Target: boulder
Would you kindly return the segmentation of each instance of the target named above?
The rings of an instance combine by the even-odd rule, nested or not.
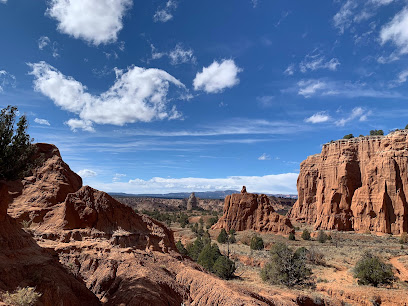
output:
[[[270,232],[282,234],[288,234],[295,231],[289,219],[275,212],[266,195],[253,194],[245,192],[243,193],[228,195],[225,199],[223,215],[215,225],[213,225],[212,229],[219,229],[223,228],[227,231],[233,229],[237,231],[250,230],[254,230],[260,232]]]

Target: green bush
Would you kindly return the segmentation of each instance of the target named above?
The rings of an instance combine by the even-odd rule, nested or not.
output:
[[[366,252],[363,256],[357,263],[354,269],[354,277],[358,279],[358,284],[363,285],[371,285],[375,287],[382,284],[386,285],[392,283],[395,279],[392,269],[392,265],[384,263],[379,257],[375,256],[368,252]]]
[[[233,244],[237,242],[236,241],[235,230],[233,229],[232,228],[229,232],[228,239],[229,243]]]
[[[221,256],[219,257],[218,257],[214,264],[213,268],[213,272],[218,276],[223,279],[230,279],[233,275],[236,269],[235,264],[234,262],[225,256]]]
[[[189,256],[195,261],[197,261],[198,257],[202,250],[204,246],[203,242],[201,238],[202,237],[197,237],[195,241],[193,243],[189,243],[186,248]]]
[[[310,232],[306,229],[302,232],[301,238],[304,240],[310,240],[311,238]]]
[[[226,243],[228,238],[228,235],[225,229],[223,228],[222,228],[220,233],[217,238],[217,241],[220,243]]]
[[[400,237],[399,242],[401,244],[407,244],[408,242],[408,234],[406,233],[402,233]]]
[[[292,241],[295,241],[296,240],[295,235],[292,231],[289,235],[288,239]]]
[[[31,287],[26,287],[24,288],[18,288],[14,293],[10,293],[6,292],[3,296],[3,300],[7,305],[20,306],[31,306],[35,305],[38,301],[42,294],[39,293],[35,291],[35,288]]]
[[[31,143],[32,140],[27,133],[28,125],[28,121],[25,115],[21,116],[18,122],[16,124],[16,118],[17,108],[15,107],[9,106],[1,110],[0,115],[0,180],[11,180],[20,179],[27,175],[28,175],[30,169],[34,166],[33,159],[35,152],[35,148]]]
[[[318,234],[317,240],[321,243],[325,243],[328,239],[328,237],[326,233],[322,230],[320,230]]]
[[[184,246],[181,241],[180,239],[178,242],[177,240],[176,246],[180,254],[182,254],[184,256],[188,255],[187,249]]]
[[[348,134],[344,136],[343,139],[350,139],[354,138],[354,135],[352,134]]]
[[[184,228],[185,228],[188,223],[189,225],[188,215],[182,212],[181,212],[178,217],[178,222],[179,222],[181,227]]]
[[[309,276],[311,275],[311,270],[307,268],[305,259],[302,252],[294,252],[283,243],[278,242],[271,248],[270,255],[270,260],[261,271],[260,274],[262,280],[271,284],[281,284],[290,287],[306,284]]]
[[[384,135],[384,134],[383,130],[371,130],[370,133],[371,136],[380,135]]]
[[[264,245],[263,240],[262,238],[256,235],[255,235],[251,238],[250,249],[255,250],[262,250],[264,249]]]
[[[221,255],[221,254],[218,247],[215,243],[213,244],[208,244],[204,246],[198,257],[197,262],[199,264],[207,270],[212,271],[215,262]]]

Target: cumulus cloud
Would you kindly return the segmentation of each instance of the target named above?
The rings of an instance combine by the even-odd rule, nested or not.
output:
[[[177,2],[173,0],[169,0],[168,2],[167,0],[165,7],[157,10],[154,15],[152,19],[156,22],[162,22],[164,23],[173,19],[173,12],[177,7],[178,6]]]
[[[369,111],[361,107],[357,107],[353,109],[349,116],[346,117],[336,121],[335,124],[338,126],[345,126],[345,124],[349,122],[357,119],[360,121],[366,121],[368,117],[371,113],[371,111]]]
[[[381,29],[380,35],[381,43],[384,44],[387,42],[393,43],[398,49],[400,54],[408,54],[408,7],[406,7],[401,11],[387,24]]]
[[[326,122],[330,120],[331,120],[331,118],[326,112],[322,111],[314,114],[312,116],[305,119],[305,122],[316,124],[317,123],[321,123]]]
[[[135,66],[129,67],[127,71],[120,70],[115,68],[116,80],[112,87],[105,92],[97,96],[87,92],[87,87],[73,78],[64,75],[46,62],[40,62],[33,64],[29,64],[32,70],[30,74],[34,76],[34,89],[51,99],[56,105],[64,110],[77,114],[79,118],[71,119],[67,123],[73,130],[80,129],[93,131],[93,123],[102,124],[123,125],[127,123],[142,122],[149,122],[153,120],[174,119],[180,117],[180,114],[174,106],[168,110],[168,93],[171,84],[185,90],[185,86],[178,80],[163,70],[157,69],[147,69]]]
[[[121,180],[122,178],[126,177],[126,174],[116,173],[113,178],[113,180],[112,178],[113,182],[117,182]]]
[[[123,18],[126,12],[132,5],[132,0],[89,0],[85,1],[81,0],[50,0],[48,8],[46,12],[47,15],[57,20],[58,24],[58,30],[75,38],[84,40],[95,45],[111,43],[116,41],[119,32],[123,27]]]
[[[263,153],[259,158],[258,156],[258,160],[265,161],[265,160],[269,160],[271,159],[270,155],[269,155],[265,153]]]
[[[240,190],[243,185],[247,186],[248,191],[275,194],[284,193],[297,194],[296,183],[298,173],[286,173],[281,174],[260,176],[239,176],[220,178],[196,178],[192,177],[182,178],[169,178],[155,177],[149,180],[145,180],[137,178],[126,182],[116,182],[107,184],[95,182],[92,184],[97,188],[110,192],[145,193],[158,193],[181,192],[193,192],[223,190]]]
[[[83,178],[88,178],[97,176],[97,173],[95,171],[88,169],[85,169],[78,171],[78,175],[82,177]]]
[[[11,74],[4,70],[0,70],[0,93],[3,92],[6,87],[13,87],[13,89],[16,85],[16,80],[15,76]]]
[[[299,64],[300,71],[304,73],[308,71],[309,70],[314,71],[320,69],[327,69],[333,71],[337,70],[337,68],[340,64],[339,60],[336,58],[332,58],[331,60],[327,61],[325,57],[318,53],[316,54],[310,54],[306,55],[305,59]]]
[[[49,121],[45,119],[35,118],[34,121],[35,122],[41,125],[45,125],[50,126],[50,125]]]
[[[193,82],[194,88],[196,90],[203,90],[208,93],[217,93],[222,91],[226,88],[231,88],[239,83],[238,73],[242,72],[243,70],[237,66],[233,60],[224,60],[219,63],[218,61],[214,61],[210,66],[203,68],[202,72],[198,72]]]

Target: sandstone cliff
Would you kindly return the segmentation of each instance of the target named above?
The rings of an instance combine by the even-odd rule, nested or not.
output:
[[[287,234],[295,231],[289,219],[275,212],[266,195],[262,195],[247,193],[245,188],[240,194],[236,194],[228,195],[225,199],[223,215],[215,225],[213,225],[212,229],[219,229],[223,228],[227,231],[234,229],[237,231],[250,230],[254,230],[260,232],[269,232]]]
[[[302,162],[297,184],[298,192],[298,199],[288,216],[294,220],[313,224],[316,229],[330,229],[364,231],[398,234],[408,231],[408,207],[405,193],[408,189],[408,137],[407,130],[390,133],[386,136],[361,137],[349,140],[341,140],[330,143],[324,145],[320,154],[311,156]]]
[[[20,182],[7,182],[10,187],[11,202],[8,213],[16,219],[6,216],[7,204],[7,189],[1,189],[0,200],[0,284],[0,300],[2,291],[12,291],[18,286],[35,286],[42,295],[43,305],[96,305],[100,303],[107,305],[200,305],[216,304],[221,305],[273,305],[276,299],[288,305],[303,304],[298,301],[296,296],[271,297],[233,287],[229,284],[206,272],[199,266],[188,258],[182,257],[175,249],[173,233],[162,224],[143,215],[139,215],[131,208],[117,201],[104,192],[98,191],[88,186],[82,186],[82,181],[62,160],[57,148],[51,145],[39,144],[38,149],[43,162],[31,175]],[[19,228],[16,220],[25,222],[32,237]]]

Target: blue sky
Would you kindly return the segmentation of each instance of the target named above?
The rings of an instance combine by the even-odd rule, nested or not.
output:
[[[85,183],[101,190],[134,193],[155,193],[235,189],[246,184],[249,192],[296,193],[296,181],[301,161],[309,155],[320,152],[322,144],[350,133],[367,135],[371,129],[389,130],[404,127],[408,122],[407,92],[408,64],[408,2],[400,0],[290,1],[252,0],[195,1],[179,0],[158,1],[104,0],[0,0],[0,106],[16,105],[30,120],[30,133],[36,141],[53,143],[58,146],[65,161],[83,177]]]

